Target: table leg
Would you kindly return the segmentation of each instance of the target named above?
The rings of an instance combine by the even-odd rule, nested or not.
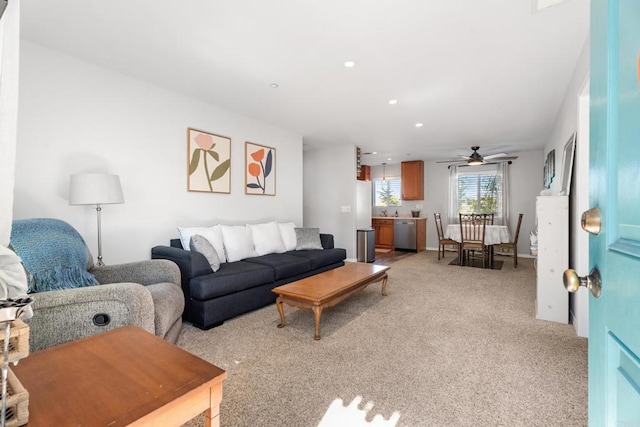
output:
[[[385,272],[385,274],[382,281],[382,288],[381,292],[383,296],[387,296],[386,289],[388,278],[388,276]]]
[[[221,384],[211,388],[210,407],[205,412],[205,427],[220,427],[220,414],[219,407],[221,402],[222,396],[222,386]]]
[[[210,408],[205,411],[205,427],[220,427],[219,406],[215,407],[217,408]],[[211,414],[214,413],[214,411],[216,415],[212,416]]]
[[[492,269],[493,269],[494,265],[494,247],[495,246],[491,245],[489,247],[489,268]]]
[[[276,306],[278,310],[281,320],[280,324],[277,325],[278,328],[283,328],[285,325],[285,317],[283,308],[283,304],[280,296],[276,300]]]
[[[320,340],[320,322],[322,310],[322,307],[318,306],[314,306],[313,308],[314,316],[315,332],[314,339],[316,340]]]

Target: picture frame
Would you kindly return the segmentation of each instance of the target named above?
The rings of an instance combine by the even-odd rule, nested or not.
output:
[[[221,193],[229,194],[231,190],[231,138],[191,128],[187,128],[187,191],[194,192]]]
[[[562,168],[562,178],[561,187],[559,195],[570,195],[570,191],[572,174],[575,152],[576,138],[577,135],[575,131],[569,138],[567,142],[564,147],[563,153]]]
[[[553,180],[555,176],[555,149],[550,151],[547,155],[544,165],[543,170],[543,185],[545,189],[549,189]]]
[[[247,141],[245,144],[245,193],[248,195],[261,195],[276,196],[276,149]]]

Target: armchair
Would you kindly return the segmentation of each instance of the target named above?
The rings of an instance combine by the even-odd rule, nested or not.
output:
[[[30,295],[34,298],[33,308],[34,316],[26,322],[30,327],[30,348],[34,351],[131,324],[136,325],[174,344],[182,327],[182,313],[184,309],[184,301],[180,285],[180,271],[175,263],[165,260],[148,260],[117,265],[101,266],[94,265],[93,257],[81,237],[73,227],[63,221],[51,219],[14,220],[12,229],[11,244],[14,250],[22,259],[29,278]],[[92,282],[78,285],[77,279],[71,278],[69,282],[75,282],[75,288],[64,282],[73,269],[69,268],[69,247],[82,244],[81,251],[76,251],[83,256],[80,275],[88,273],[95,278]],[[49,279],[52,290],[34,288],[37,281],[43,275],[43,271],[38,265],[38,257],[33,257],[33,247],[46,248],[47,264],[59,259],[65,271],[44,271]]]

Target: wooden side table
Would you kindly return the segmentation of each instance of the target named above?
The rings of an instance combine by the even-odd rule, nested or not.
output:
[[[219,407],[222,397],[222,383],[226,376],[225,371],[135,326],[128,326],[35,352],[11,369],[29,393],[29,426],[76,426],[81,425],[104,426],[178,426],[206,411],[206,426],[219,426]]]

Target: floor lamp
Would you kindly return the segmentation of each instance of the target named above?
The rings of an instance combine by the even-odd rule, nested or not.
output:
[[[98,266],[103,266],[101,246],[101,205],[106,204],[120,204],[124,202],[119,176],[105,173],[83,173],[70,175],[70,184],[69,205],[96,205],[98,234]]]

